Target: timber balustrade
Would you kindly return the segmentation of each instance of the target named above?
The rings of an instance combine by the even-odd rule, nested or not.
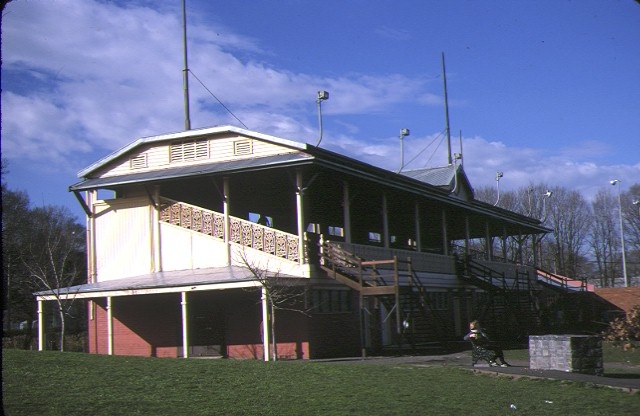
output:
[[[300,257],[298,236],[235,217],[229,215],[229,236],[228,241],[256,249],[275,256],[292,261],[298,262]],[[160,220],[167,223],[211,236],[225,241],[225,216],[221,213],[209,210],[196,206],[162,197],[160,204]]]

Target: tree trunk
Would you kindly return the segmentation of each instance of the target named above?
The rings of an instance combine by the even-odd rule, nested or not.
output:
[[[270,319],[270,323],[271,337],[273,346],[272,351],[273,357],[273,361],[277,361],[278,354],[277,353],[277,343],[275,337],[275,309],[272,301],[269,297],[269,303],[271,311],[269,319]]]
[[[58,309],[60,320],[60,327],[59,350],[64,353],[65,335],[65,315],[63,307],[62,302],[59,298],[58,301]]]

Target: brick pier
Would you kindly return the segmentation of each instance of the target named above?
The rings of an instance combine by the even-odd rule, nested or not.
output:
[[[529,343],[530,368],[542,370],[557,370],[561,371],[597,375],[603,375],[603,364],[602,339],[596,336],[582,335],[543,335],[541,336],[529,336]]]

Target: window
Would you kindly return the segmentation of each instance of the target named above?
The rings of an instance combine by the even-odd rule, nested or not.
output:
[[[371,242],[380,243],[382,242],[382,238],[380,233],[374,232],[370,232],[368,233],[369,241]]]
[[[342,313],[351,312],[353,309],[351,291],[346,290],[316,289],[311,292],[312,311],[316,313]]]
[[[253,141],[251,140],[243,140],[239,141],[235,141],[234,144],[234,155],[248,155],[253,154]]]
[[[248,220],[252,222],[270,227],[273,227],[273,218],[264,214],[249,212],[248,215]]]
[[[170,162],[173,163],[197,160],[205,159],[209,159],[209,144],[208,140],[190,140],[186,141],[176,142],[170,145]]]
[[[147,168],[148,166],[148,161],[146,152],[141,154],[134,157],[130,158],[130,169],[138,169]]]
[[[334,226],[330,226],[329,225],[328,230],[329,235],[334,236],[344,237],[344,230],[342,227]]]

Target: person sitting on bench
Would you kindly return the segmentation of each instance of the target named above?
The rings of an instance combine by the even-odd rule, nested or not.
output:
[[[488,362],[490,366],[497,366],[506,367],[511,366],[504,360],[504,354],[501,347],[495,343],[491,341],[477,320],[475,320],[470,323],[470,332],[464,336],[464,340],[472,343],[472,364],[475,365],[480,359]]]

